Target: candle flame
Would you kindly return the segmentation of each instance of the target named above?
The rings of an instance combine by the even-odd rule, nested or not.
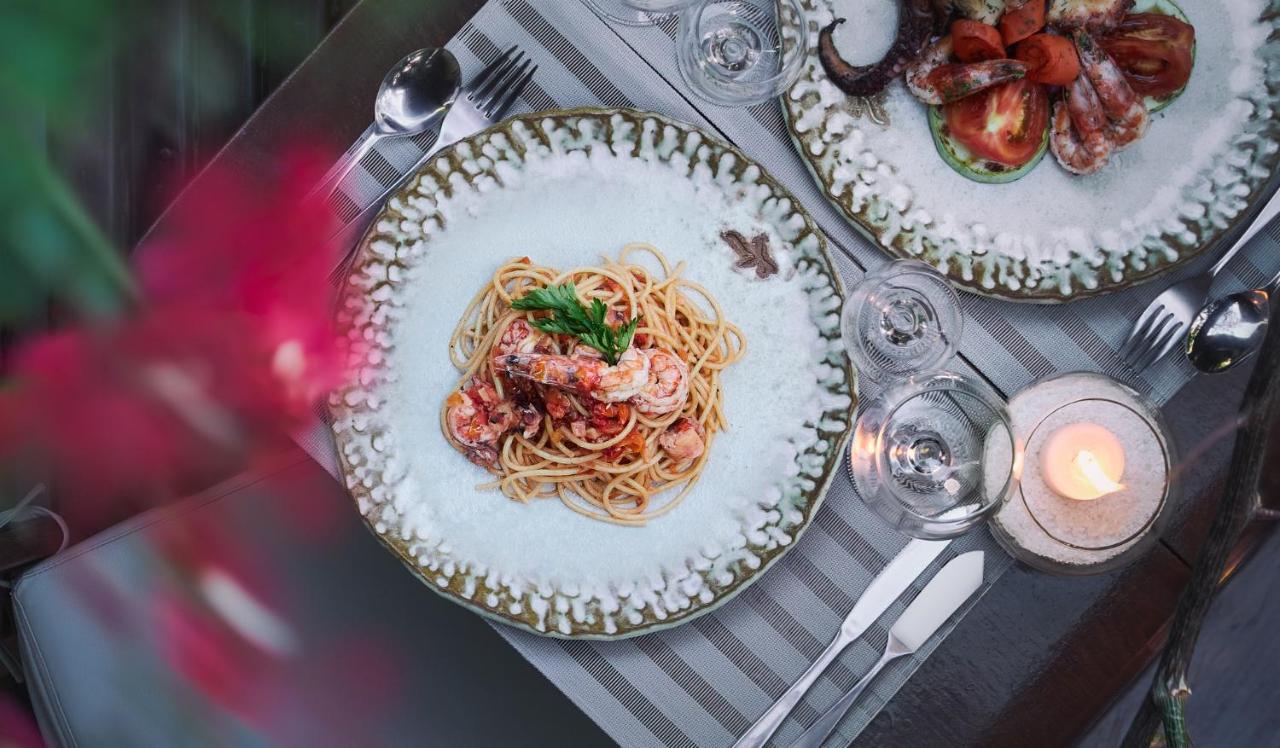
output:
[[[1073,462],[1076,469],[1095,494],[1092,498],[1096,498],[1122,490],[1124,486],[1113,479],[1109,476],[1096,456],[1091,451],[1081,450],[1077,454]]]

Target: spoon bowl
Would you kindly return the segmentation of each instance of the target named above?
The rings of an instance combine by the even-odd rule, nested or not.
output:
[[[379,133],[387,135],[414,133],[426,130],[445,115],[459,92],[461,84],[461,71],[458,61],[451,52],[442,48],[426,48],[410,53],[389,70],[382,82],[375,100],[375,128]]]
[[[1270,314],[1269,291],[1254,289],[1240,292],[1212,301],[1200,310],[1190,325],[1185,344],[1185,352],[1193,366],[1202,372],[1215,373],[1226,371],[1253,354],[1261,344],[1265,336]]]
[[[449,111],[461,89],[461,69],[453,54],[444,48],[424,48],[411,53],[396,63],[384,77],[375,99],[374,121],[356,142],[317,184],[310,194],[314,196],[328,196],[336,189],[343,178],[374,148],[386,138],[412,135],[438,128]]]

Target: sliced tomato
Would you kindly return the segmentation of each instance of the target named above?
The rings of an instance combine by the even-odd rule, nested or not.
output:
[[[970,63],[1003,58],[1007,57],[1000,32],[993,27],[980,22],[967,19],[956,19],[950,27],[954,53],[961,62]]]
[[[1014,58],[1027,64],[1028,68],[1027,78],[1035,82],[1061,86],[1070,85],[1080,73],[1081,68],[1075,45],[1069,38],[1052,34],[1044,33],[1034,35],[1022,41],[1017,45]]]
[[[1181,90],[1187,83],[1191,73],[1195,40],[1195,28],[1173,16],[1155,13],[1140,13],[1126,16],[1117,28],[1102,38],[1099,42],[1124,72],[1134,90],[1141,95],[1159,99]]]
[[[964,98],[944,106],[943,112],[949,136],[969,150],[975,157],[1012,167],[1024,165],[1036,156],[1043,142],[1049,123],[1049,100],[1045,87],[1022,78]]]
[[[1009,9],[1001,18],[999,24],[1003,41],[1006,46],[1011,46],[1041,30],[1046,25],[1046,0],[1031,0],[1021,6]]]

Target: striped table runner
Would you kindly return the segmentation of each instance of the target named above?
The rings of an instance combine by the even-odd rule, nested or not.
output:
[[[539,637],[499,625],[497,630],[622,745],[727,746],[804,671],[835,634],[839,624],[873,577],[907,542],[865,509],[844,472],[836,479],[815,521],[795,548],[759,581],[720,610],[672,630],[618,642],[563,641]],[[886,259],[825,200],[791,144],[779,105],[772,102],[745,109],[722,108],[702,101],[683,87],[674,65],[675,19],[645,28],[611,27],[578,0],[490,0],[448,45],[470,78],[503,49],[516,44],[538,62],[540,72],[516,105],[519,112],[582,106],[635,107],[693,123],[736,144],[785,184],[809,210],[829,238],[840,271],[849,286]],[[1184,361],[1171,359],[1156,366],[1145,379],[1136,379],[1115,354],[1134,317],[1165,284],[1154,283],[1137,290],[1062,307],[1034,307],[962,295],[967,325],[956,368],[978,372],[1007,396],[1046,374],[1089,369],[1130,381],[1163,403],[1192,375]],[[887,640],[887,627],[920,587],[919,582],[829,670],[778,733],[777,744],[788,745],[876,661]],[[429,139],[392,142],[371,153],[342,185],[343,215],[349,219],[417,160]],[[915,655],[896,662],[866,692],[831,740],[837,744],[850,743],[954,626],[954,621]],[[1270,237],[1237,261],[1221,281],[1223,289],[1255,285],[1280,268],[1280,243]],[[1012,563],[983,529],[957,540],[934,565],[934,570],[958,553],[978,549],[988,551],[984,592]],[[337,471],[328,430],[319,422],[296,440],[336,477]]]

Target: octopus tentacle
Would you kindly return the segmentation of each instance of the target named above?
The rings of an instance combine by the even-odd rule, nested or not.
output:
[[[834,42],[834,29],[846,20],[839,17],[820,31],[818,49],[820,63],[831,81],[844,92],[853,96],[872,96],[883,90],[923,48],[934,28],[935,15],[933,0],[903,0],[896,38],[884,58],[870,65],[854,66],[841,58]]]

